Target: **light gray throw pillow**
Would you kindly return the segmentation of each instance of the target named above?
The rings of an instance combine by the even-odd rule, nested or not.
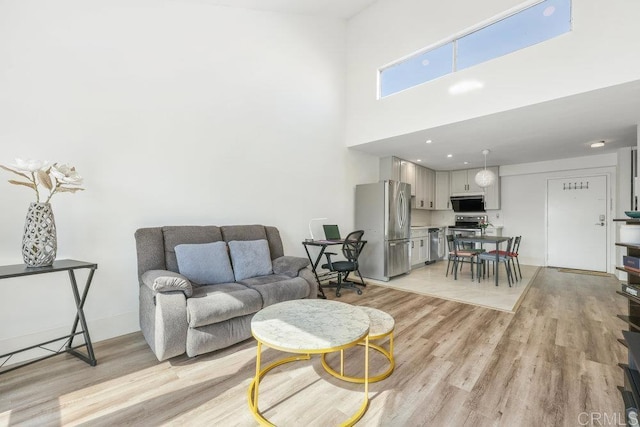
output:
[[[214,243],[196,244],[181,244],[176,246],[175,249],[178,267],[179,272],[193,282],[200,284],[214,284],[234,282],[234,277],[229,258],[226,242],[212,242]]]
[[[268,275],[273,273],[269,248],[267,240],[240,241],[232,241],[228,242],[231,257],[233,265],[233,269],[236,281],[238,281],[254,277]]]

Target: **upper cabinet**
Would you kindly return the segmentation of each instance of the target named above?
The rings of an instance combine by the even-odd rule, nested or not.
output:
[[[386,157],[380,159],[380,180],[390,180],[404,182],[411,185],[411,196],[415,196],[417,184],[416,181],[416,170],[419,166],[407,161],[394,157]]]
[[[495,210],[500,209],[500,188],[499,167],[488,167],[487,169],[492,171],[496,177],[496,182],[491,186],[484,188],[477,185],[475,181],[475,176],[482,168],[464,170],[450,171],[451,187],[450,195],[457,195],[467,193],[485,193],[485,209],[490,210]]]
[[[450,185],[450,177],[452,173],[448,171],[435,171],[435,210],[450,210],[452,209],[450,201],[451,190]]]
[[[476,169],[471,169],[463,170],[451,171],[451,194],[470,193],[480,193],[484,191],[484,189],[476,184],[475,179],[476,174],[481,170],[481,167]]]
[[[401,159],[400,163],[401,177],[400,181],[411,184],[411,196],[416,196],[416,165],[410,162]]]
[[[455,194],[476,193],[485,193],[485,209],[490,210],[500,209],[500,180],[498,167],[487,167],[498,177],[494,184],[486,188],[479,187],[475,181],[475,176],[483,168],[451,171],[435,171],[395,157],[380,158],[380,180],[392,180],[410,183],[412,199],[411,207],[415,209],[436,210],[451,210],[450,196]]]
[[[412,208],[430,210],[435,209],[435,172],[427,168],[421,166],[415,165],[415,176],[416,186],[415,197],[412,201]]]

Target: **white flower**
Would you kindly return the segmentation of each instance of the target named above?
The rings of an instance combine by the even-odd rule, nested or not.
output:
[[[52,166],[48,161],[16,159],[15,163],[8,167],[0,164],[0,168],[17,175],[22,178],[19,180],[9,180],[9,183],[30,188],[36,192],[36,202],[40,203],[41,199],[40,186],[49,192],[47,197],[45,203],[49,203],[53,195],[60,192],[67,192],[74,193],[85,190],[79,187],[83,180],[74,167],[63,164],[54,163]]]
[[[39,160],[27,159],[26,160],[15,158],[15,164],[9,165],[14,169],[21,172],[31,173],[43,169],[47,169],[49,162],[45,160],[43,161]]]
[[[84,179],[76,172],[75,167],[69,167],[68,165],[55,163],[51,168],[50,172],[55,178],[59,183],[69,185],[80,185]]]

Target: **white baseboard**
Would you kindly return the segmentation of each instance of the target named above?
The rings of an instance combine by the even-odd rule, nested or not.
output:
[[[92,320],[88,320],[88,327],[92,343],[96,343],[100,341],[134,332],[140,330],[137,312],[128,312],[112,317]],[[0,354],[4,354],[58,338],[69,334],[71,326],[63,328],[55,328],[4,340],[0,340]],[[5,358],[0,359],[0,365],[4,363],[4,367],[17,363],[51,354],[52,352],[36,348],[14,355],[8,360]],[[57,350],[61,348],[65,341],[61,340],[45,346],[47,348],[53,350]],[[74,345],[84,343],[82,335],[79,335],[74,338]],[[96,357],[99,363],[99,354]]]

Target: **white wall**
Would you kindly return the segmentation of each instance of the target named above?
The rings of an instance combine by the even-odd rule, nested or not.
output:
[[[522,244],[519,254],[520,263],[531,265],[546,265],[546,214],[547,180],[551,178],[557,178],[579,176],[608,175],[609,193],[613,199],[613,208],[608,214],[610,220],[614,217],[616,203],[617,155],[613,154],[594,156],[553,161],[504,166],[500,168],[501,182],[501,205],[500,216],[504,226],[503,235],[522,235]],[[615,261],[615,228],[609,220],[608,234],[609,238],[609,270],[613,272],[613,265]]]
[[[640,57],[637,53],[637,41],[640,37],[638,22],[640,2],[627,0],[576,0],[572,1],[573,17],[573,32],[548,41],[446,76],[380,100],[376,99],[377,69],[435,43],[439,42],[523,3],[519,0],[492,0],[477,2],[454,0],[436,4],[419,0],[380,0],[350,20],[348,28],[347,143],[351,146],[563,97],[639,79],[640,75]],[[475,79],[485,83],[482,90],[456,96],[448,94],[449,86],[466,79]]]
[[[85,308],[94,341],[137,330],[137,285],[134,231],[139,227],[178,224],[270,224],[280,228],[287,254],[305,255],[300,242],[306,237],[309,218],[326,216],[346,230],[353,226],[353,197],[355,184],[378,181],[378,159],[347,149],[344,145],[345,27],[342,21],[210,6],[200,1],[108,0],[87,2],[82,0],[9,0],[0,2],[0,165],[12,162],[15,157],[37,158],[74,164],[85,179],[86,192],[56,195],[52,201],[58,229],[58,257],[98,262],[99,267]],[[73,304],[66,274],[5,280],[0,285],[0,353],[68,329],[73,318]],[[35,196],[30,189],[0,184],[0,264],[21,264],[20,245],[26,209]]]

